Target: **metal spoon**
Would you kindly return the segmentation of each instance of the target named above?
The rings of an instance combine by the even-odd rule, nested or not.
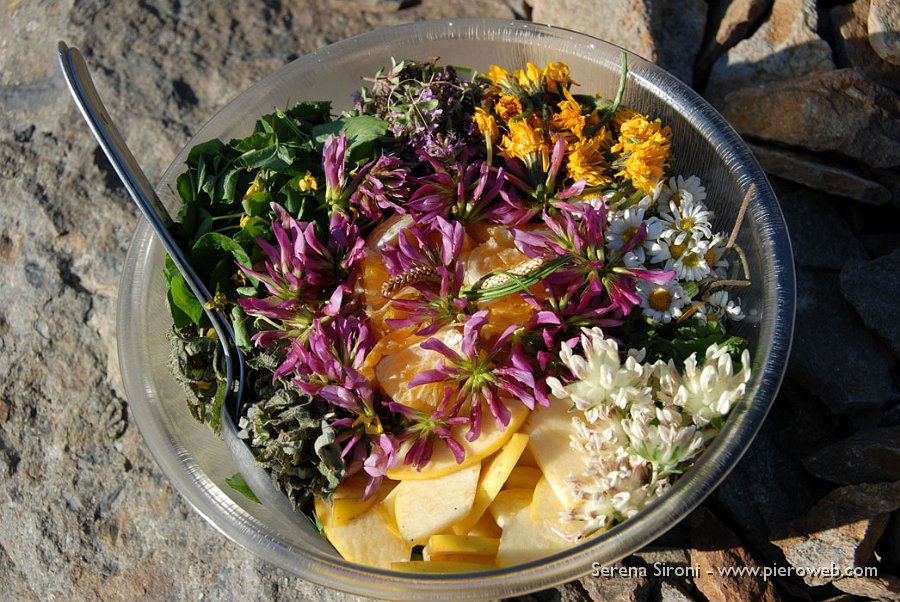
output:
[[[63,42],[58,42],[59,62],[72,96],[101,148],[108,158],[122,182],[193,293],[203,306],[221,346],[225,364],[225,399],[222,410],[222,436],[241,473],[256,496],[266,506],[294,524],[301,522],[284,494],[276,489],[267,472],[258,466],[251,450],[237,434],[234,420],[239,416],[246,378],[244,361],[231,327],[224,315],[210,308],[211,295],[168,230],[174,222],[126,144],[122,135],[110,117],[93,83],[87,64],[78,49],[69,47]]]

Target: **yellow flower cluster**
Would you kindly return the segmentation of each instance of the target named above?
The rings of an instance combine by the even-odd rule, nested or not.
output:
[[[569,88],[574,85],[568,65],[549,62],[543,70],[529,62],[525,68],[510,72],[494,64],[484,76],[490,84],[484,106],[477,109],[474,119],[482,135],[498,145],[500,156],[521,160],[533,174],[538,166],[545,175],[550,167],[552,149],[560,136],[565,142],[564,172],[559,175],[570,184],[583,180],[587,188],[605,187],[614,184],[618,178],[628,180],[636,190],[649,193],[663,177],[671,148],[671,131],[658,120],[650,121],[648,117],[624,107],[619,107],[611,119],[604,119],[605,109],[574,97]]]

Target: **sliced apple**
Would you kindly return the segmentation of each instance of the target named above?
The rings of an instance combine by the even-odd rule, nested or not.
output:
[[[363,499],[366,484],[369,476],[363,473],[359,473],[342,482],[334,492],[331,502],[331,519],[333,526],[341,526],[346,524],[369,509],[379,498],[383,498],[392,488],[394,483],[390,481],[384,481],[378,495],[374,495],[367,499]]]
[[[401,537],[399,529],[397,526],[395,504],[397,492],[396,482],[393,482],[395,486],[393,486],[388,494],[374,506],[375,510],[381,517],[388,529],[398,537]]]
[[[521,457],[519,462],[512,470],[504,485],[504,488],[534,488],[542,477],[542,473],[540,469],[535,466],[527,466],[521,465]]]
[[[496,558],[497,566],[508,566],[534,560],[569,548],[574,544],[568,541],[555,531],[560,525],[560,520],[535,522],[531,518],[531,509],[530,504],[505,518],[502,525],[503,529]]]
[[[391,563],[390,568],[394,570],[415,573],[454,573],[483,571],[493,566],[481,563],[458,561],[426,561],[415,561],[397,562]]]
[[[518,400],[510,400],[509,407],[511,414],[510,422],[504,429],[491,417],[489,412],[485,412],[480,436],[473,442],[466,441],[465,434],[469,428],[466,424],[453,427],[454,438],[461,443],[465,451],[465,457],[462,463],[457,463],[455,457],[447,446],[440,442],[435,443],[433,455],[428,464],[419,472],[414,466],[402,464],[402,460],[412,443],[408,441],[401,446],[398,456],[401,460],[396,467],[389,470],[387,474],[388,478],[396,480],[420,480],[437,478],[482,462],[483,459],[499,450],[522,426],[531,411]]]
[[[452,556],[487,556],[492,558],[496,555],[499,545],[499,538],[493,538],[474,536],[463,536],[451,534],[436,534],[431,537],[425,547],[424,553],[433,559],[438,560],[444,559],[451,560],[455,558],[440,558]]]
[[[501,530],[489,512],[485,512],[479,520],[470,530],[468,535],[492,538],[500,538]]]
[[[425,480],[403,480],[395,489],[394,511],[398,529],[403,540],[409,544],[424,544],[430,536],[444,531],[467,516],[472,508],[481,468],[480,463],[468,467],[437,478]]]
[[[570,437],[573,431],[572,422],[573,416],[569,413],[567,404],[553,399],[550,407],[537,407],[522,427],[522,432],[529,434],[529,449],[540,469],[562,504],[567,507],[572,507],[576,502],[572,496],[568,481],[570,475],[582,473],[586,467],[585,457],[570,446]]]
[[[390,568],[393,563],[409,560],[411,548],[404,541],[389,530],[377,512],[371,507],[367,510],[344,525],[334,525],[332,509],[323,499],[316,498],[315,509],[329,541],[346,561],[382,568]]]
[[[471,512],[465,519],[453,526],[454,533],[465,536],[480,519],[500,491],[527,445],[529,437],[523,433],[516,433],[510,439],[496,454],[485,461],[477,488],[474,502]]]
[[[489,508],[489,511],[501,529],[505,529],[505,523],[521,510],[529,506],[533,497],[534,491],[530,489],[506,489],[498,493],[494,501]]]

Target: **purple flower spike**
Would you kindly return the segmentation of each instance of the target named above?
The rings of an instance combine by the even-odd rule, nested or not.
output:
[[[333,135],[329,135],[326,139],[323,146],[323,168],[325,175],[327,188],[326,197],[328,200],[332,200],[341,194],[347,182],[345,168],[346,142],[346,133],[342,132],[336,139]]]
[[[383,155],[370,162],[362,168],[352,182],[350,187],[353,191],[350,196],[349,203],[362,215],[373,220],[380,220],[383,216],[383,210],[390,210],[396,213],[402,214],[407,212],[403,205],[409,193],[408,172],[400,160],[392,156]]]

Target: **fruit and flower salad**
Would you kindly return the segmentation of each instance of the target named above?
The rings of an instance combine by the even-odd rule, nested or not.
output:
[[[735,239],[741,218],[727,231],[717,230],[701,178],[677,173],[670,127],[621,103],[628,73],[623,57],[621,82],[611,98],[581,91],[563,62],[478,73],[433,62],[396,61],[364,82],[351,109],[334,116],[329,102],[302,102],[259,118],[250,136],[227,142],[212,140],[192,148],[176,187],[182,202],[175,233],[214,295],[209,305],[227,315],[246,360],[248,379],[238,423],[240,435],[283,493],[350,562],[409,571],[467,571],[515,564],[557,552],[630,518],[669,489],[703,452],[747,387],[751,365],[746,341],[730,333],[731,324],[746,317],[736,293],[750,282]],[[191,414],[218,431],[224,388],[215,334],[178,272],[168,263],[166,274],[172,318],[172,369],[188,391]],[[239,474],[231,485],[246,491]]]

